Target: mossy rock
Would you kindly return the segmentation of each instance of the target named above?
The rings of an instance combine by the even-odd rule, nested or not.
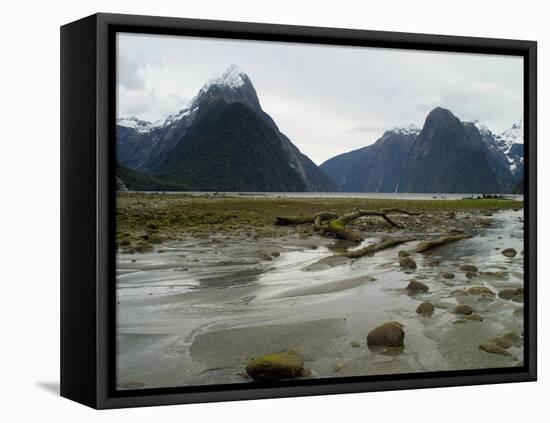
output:
[[[413,294],[427,292],[430,288],[425,284],[414,279],[412,279],[409,283],[406,288],[409,293]]]
[[[246,367],[246,373],[253,379],[257,381],[272,381],[286,379],[290,379],[302,376],[304,369],[304,363],[302,358],[296,353],[288,351],[285,352],[269,354],[254,358],[249,361]]]
[[[453,310],[454,315],[455,314],[464,315],[471,315],[473,312],[473,308],[468,305],[464,304],[460,304],[456,306],[455,306]]]
[[[466,272],[478,272],[479,270],[477,266],[470,264],[464,264],[459,267],[459,270]]]
[[[398,253],[398,257],[403,258],[401,257],[406,257],[410,256],[410,252],[406,250],[400,250]]]
[[[429,267],[436,267],[440,265],[440,262],[437,260],[433,259],[425,262],[425,265]]]
[[[377,327],[368,333],[367,338],[367,346],[392,347],[403,347],[405,334],[401,323],[394,321],[387,322]]]
[[[479,348],[484,351],[488,353],[500,355],[505,356],[511,356],[511,354],[503,348],[502,348],[493,342],[489,342],[487,343],[481,344]]]
[[[467,293],[474,296],[495,296],[495,294],[493,291],[486,287],[480,286],[475,286],[467,289]]]
[[[512,300],[518,302],[523,302],[523,289],[520,289],[506,288],[498,292],[498,294],[499,298],[507,300]]]
[[[401,268],[404,268],[414,270],[417,268],[417,264],[416,263],[412,258],[408,257],[403,257],[399,260],[399,264]]]
[[[516,256],[517,255],[517,251],[515,249],[511,248],[507,248],[503,250],[502,249],[501,254],[509,258],[512,258]]]
[[[479,275],[478,274],[477,272],[476,272],[469,271],[465,272],[465,274],[466,278],[471,279]]]
[[[428,316],[428,317],[432,315],[435,309],[434,305],[430,302],[429,301],[425,301],[418,305],[416,309],[416,313],[423,315]]]
[[[455,275],[454,273],[443,271],[445,272],[441,272],[441,276],[446,279],[454,279]]]

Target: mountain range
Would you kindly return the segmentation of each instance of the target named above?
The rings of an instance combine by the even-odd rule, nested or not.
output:
[[[318,166],[299,150],[279,129],[274,121],[262,108],[256,91],[249,77],[234,64],[219,77],[207,82],[185,108],[163,120],[148,122],[133,117],[116,120],[117,189],[168,191],[328,192],[422,192],[505,193],[514,191],[523,173],[523,130],[521,121],[499,136],[478,122],[462,122],[448,110],[438,107],[430,112],[421,129],[412,125],[387,131],[374,144],[336,156]]]
[[[421,129],[411,125],[404,128],[396,128],[386,131],[380,139],[368,146],[336,156],[321,164],[321,169],[334,179],[340,190],[346,192],[414,192],[437,193],[511,193],[515,191],[523,173],[523,132],[521,121],[503,134],[497,135],[477,122],[462,122],[448,110],[438,107],[429,113]]]

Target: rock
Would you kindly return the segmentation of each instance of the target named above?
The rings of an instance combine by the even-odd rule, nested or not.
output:
[[[302,376],[304,370],[303,365],[303,360],[297,353],[286,351],[288,352],[277,353],[264,355],[260,357],[254,358],[249,361],[246,367],[246,373],[255,380],[260,381],[271,381],[285,379],[290,379]]]
[[[415,270],[417,267],[416,263],[412,258],[408,257],[402,257],[399,261],[399,263],[400,267],[405,268],[412,269],[410,270]]]
[[[360,347],[360,343],[356,341],[351,341],[350,344],[352,348],[358,348]]]
[[[428,260],[425,264],[426,266],[431,267],[435,267],[439,266],[440,262],[437,260]]]
[[[344,368],[344,367],[343,363],[336,363],[334,367],[334,372],[338,372]]]
[[[468,305],[464,304],[460,304],[456,306],[455,306],[453,310],[454,315],[455,314],[466,315],[471,315],[473,312],[473,308]]]
[[[478,272],[479,270],[477,266],[470,264],[464,264],[459,267],[459,270],[466,272]]]
[[[488,353],[496,354],[504,356],[508,356],[512,355],[509,352],[492,342],[488,342],[490,343],[481,344],[479,348],[484,351]]]
[[[495,294],[493,291],[486,287],[479,286],[475,286],[467,289],[467,293],[471,295],[478,296],[495,296]]]
[[[517,251],[515,249],[511,248],[507,248],[503,250],[502,249],[501,254],[509,258],[512,258],[516,256],[517,255]]]
[[[406,257],[410,256],[410,252],[409,252],[405,250],[400,250],[398,253],[398,257]]]
[[[509,343],[513,346],[519,346],[523,343],[522,342],[521,336],[514,332],[508,332],[499,338]]]
[[[469,271],[465,272],[465,274],[466,278],[470,279],[475,277],[479,275],[478,274],[477,272],[470,271]]]
[[[426,292],[429,290],[429,287],[423,283],[418,281],[414,279],[412,279],[409,283],[406,288],[409,293],[413,293]]]
[[[448,272],[441,272],[441,276],[446,279],[454,279],[455,276],[454,273]]]
[[[387,322],[377,327],[368,333],[367,338],[367,346],[373,346],[398,347],[403,347],[405,334],[401,323],[392,320],[391,322]]]
[[[428,316],[432,315],[435,309],[434,305],[431,302],[428,301],[420,303],[416,309],[416,313]]]
[[[493,341],[497,346],[501,348],[506,349],[510,348],[512,345],[512,343],[508,340],[504,338],[500,337],[496,337],[498,338],[494,338]]]
[[[466,290],[462,289],[455,289],[449,294],[454,297],[455,296],[467,296],[468,294],[468,292]]]
[[[523,300],[523,289],[520,289],[506,288],[498,292],[499,299],[500,298],[507,300],[513,300],[515,301],[521,297],[521,301],[516,301],[518,302],[522,302]]]
[[[273,257],[279,257],[280,255],[280,253],[276,251],[274,252],[272,252],[271,255]]]

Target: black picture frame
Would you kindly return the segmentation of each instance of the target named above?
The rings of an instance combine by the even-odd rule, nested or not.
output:
[[[536,224],[537,44],[533,41],[525,41],[327,28],[141,16],[98,13],[61,27],[61,395],[96,409],[345,393],[514,382],[535,381],[537,376],[536,320],[537,278],[536,255],[537,235]],[[263,383],[118,391],[114,390],[114,230],[114,188],[115,36],[117,32],[203,36],[207,37],[440,51],[516,55],[524,57],[525,176],[525,246],[525,358],[523,367],[499,369],[452,371],[394,375],[291,381],[267,384]]]

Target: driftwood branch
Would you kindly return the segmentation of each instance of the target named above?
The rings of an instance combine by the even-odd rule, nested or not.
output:
[[[436,247],[452,242],[454,242],[465,239],[472,238],[472,235],[464,234],[454,234],[452,235],[448,235],[433,239],[420,242],[416,247],[414,251],[418,253],[421,253]]]
[[[283,217],[280,216],[276,217],[276,225],[286,226],[293,225],[299,225],[309,223],[314,223],[318,218],[320,222],[337,218],[339,216],[335,213],[327,212],[320,212],[313,215],[305,216]]]
[[[366,255],[371,255],[379,251],[386,249],[391,248],[398,245],[416,240],[416,237],[402,237],[398,238],[386,239],[377,244],[373,244],[360,249],[349,251],[337,255],[344,256],[350,258],[357,258],[362,257]]]
[[[381,217],[392,226],[398,228],[403,227],[389,217],[389,214],[403,214],[411,216],[416,216],[424,214],[412,212],[398,208],[389,208],[379,210],[358,210],[338,216],[337,214],[329,212],[320,212],[313,215],[288,217],[278,216],[276,219],[276,225],[298,225],[312,223],[315,230],[333,234],[336,238],[356,242],[360,242],[363,238],[360,234],[346,227],[351,222],[361,217],[372,216]]]

